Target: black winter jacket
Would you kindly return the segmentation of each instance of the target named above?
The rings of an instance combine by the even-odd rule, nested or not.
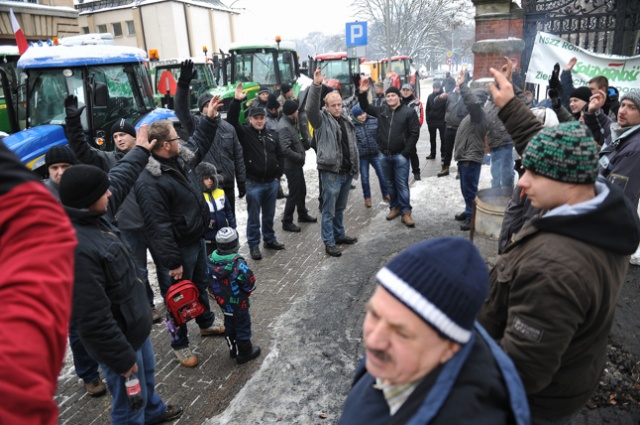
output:
[[[125,152],[117,150],[113,151],[101,151],[90,146],[85,137],[81,122],[79,117],[70,118],[66,116],[66,125],[65,129],[68,141],[71,148],[80,162],[98,167],[107,173],[125,156]],[[132,189],[129,194],[118,210],[115,215],[116,221],[119,228],[125,230],[142,230],[144,225],[138,204]]]
[[[416,146],[420,132],[420,126],[418,117],[414,109],[401,104],[393,111],[388,105],[377,107],[369,104],[367,97],[367,93],[359,93],[358,98],[361,108],[378,119],[377,143],[380,151],[387,154],[401,154],[407,158],[412,154],[416,152]]]
[[[279,179],[283,173],[284,165],[284,157],[278,141],[278,134],[274,131],[264,129],[260,131],[253,128],[249,123],[239,124],[240,106],[240,101],[234,99],[231,103],[227,116],[227,120],[235,129],[242,147],[246,170],[246,175],[248,179],[262,183],[274,180]]]
[[[109,171],[111,195],[106,213],[97,213],[82,209],[65,207],[76,231],[78,242],[75,258],[75,277],[72,319],[89,354],[96,360],[104,363],[116,373],[124,373],[136,363],[136,352],[150,335],[152,319],[144,284],[137,275],[137,270],[127,246],[114,223],[114,214],[126,197],[147,162],[149,152],[141,147],[135,147]]]
[[[434,93],[429,94],[426,103],[425,108],[425,112],[427,124],[432,125],[441,125],[445,123],[445,115],[447,108],[447,103],[446,99],[439,98],[442,93]]]
[[[240,144],[234,128],[218,116],[218,130],[211,147],[202,160],[215,165],[218,171],[224,178],[222,186],[228,188],[234,188],[234,181],[237,181],[240,188],[245,186],[246,174],[242,148]],[[182,125],[191,137],[203,117],[201,114],[191,114],[189,107],[189,91],[179,84],[176,90],[174,105],[176,115]]]
[[[176,269],[183,264],[179,248],[192,244],[202,238],[209,225],[209,209],[202,194],[201,184],[193,168],[201,161],[203,154],[208,151],[217,131],[218,125],[217,121],[206,118],[201,120],[199,125],[189,142],[182,145],[177,156],[169,160],[152,155],[147,166],[135,186],[136,196],[145,221],[145,229],[148,239],[154,242],[149,246],[155,257],[161,260],[162,265],[170,270]]]

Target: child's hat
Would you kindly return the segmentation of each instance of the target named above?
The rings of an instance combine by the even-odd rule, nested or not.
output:
[[[224,227],[218,231],[216,235],[216,242],[218,250],[228,252],[237,250],[239,247],[238,235],[236,230],[230,227]]]

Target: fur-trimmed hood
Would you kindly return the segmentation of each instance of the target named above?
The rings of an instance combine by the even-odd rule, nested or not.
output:
[[[203,161],[194,169],[198,178],[201,182],[205,177],[209,177],[213,179],[215,183],[215,187],[219,187],[223,184],[224,178],[223,176],[219,174],[215,165],[208,162]]]
[[[161,163],[151,154],[146,168],[152,176],[157,177],[161,176],[162,172]],[[195,154],[189,149],[182,145],[180,145],[178,155],[180,157],[187,163],[189,163],[195,158]]]

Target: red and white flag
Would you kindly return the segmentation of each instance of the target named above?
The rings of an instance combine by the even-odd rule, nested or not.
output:
[[[12,9],[10,7],[10,17],[13,30],[16,40],[17,45],[19,50],[19,54],[22,55],[27,50],[29,46],[25,36],[16,18]]]

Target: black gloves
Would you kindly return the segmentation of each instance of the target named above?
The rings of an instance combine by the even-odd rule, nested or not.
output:
[[[78,101],[76,95],[70,95],[65,99],[64,103],[66,115],[67,118],[71,119],[80,117],[85,107],[86,106],[78,107]]]
[[[549,80],[549,85],[548,96],[551,102],[553,109],[559,109],[561,106],[561,101],[562,87],[559,79],[560,67],[558,63],[556,63],[550,79]]]
[[[180,68],[180,73],[178,81],[178,84],[184,87],[189,85],[192,79],[196,78],[197,72],[193,68],[193,63],[189,58],[181,63]]]
[[[356,90],[357,92],[357,90],[360,86],[361,77],[360,74],[356,73],[355,72],[352,76],[352,81]]]
[[[239,182],[237,183],[239,194],[239,198],[243,198],[246,194],[246,187],[244,182]]]

